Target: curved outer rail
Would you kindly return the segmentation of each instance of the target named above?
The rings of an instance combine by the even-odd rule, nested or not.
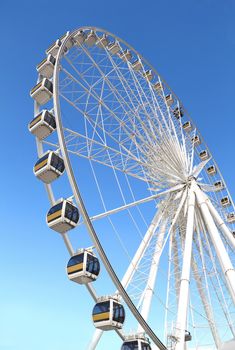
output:
[[[54,91],[53,95],[54,103],[54,112],[56,120],[58,137],[59,142],[61,151],[64,161],[68,177],[75,199],[80,210],[89,233],[93,241],[101,259],[114,284],[118,290],[123,299],[136,319],[153,342],[161,350],[167,350],[166,346],[160,340],[141,315],[133,303],[116,274],[99,240],[91,221],[87,212],[81,195],[74,175],[71,163],[69,157],[65,142],[62,123],[61,119],[60,106],[58,86],[59,79],[60,59],[64,50],[66,46],[67,41],[71,39],[78,31],[85,28],[79,28],[71,33],[63,42],[61,46],[57,55],[53,78],[54,84]]]

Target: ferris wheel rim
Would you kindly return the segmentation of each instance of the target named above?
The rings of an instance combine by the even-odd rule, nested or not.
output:
[[[57,126],[57,131],[60,148],[65,164],[66,171],[74,196],[78,206],[81,212],[86,226],[92,240],[110,277],[117,289],[121,296],[128,306],[130,311],[151,339],[155,345],[156,345],[162,350],[166,350],[165,346],[153,331],[137,309],[126,291],[122,285],[111,264],[99,240],[94,227],[86,210],[86,208],[81,195],[73,172],[72,165],[70,161],[64,137],[63,127],[61,118],[58,86],[59,72],[60,66],[59,68],[60,59],[63,53],[67,43],[71,37],[72,37],[80,30],[85,28],[81,27],[69,34],[64,41],[59,49],[56,60],[53,78],[54,84],[53,98],[54,104],[54,112],[56,120]],[[86,29],[92,29],[90,26]]]
[[[60,105],[57,86],[59,85],[56,82],[58,77],[59,69],[59,62],[62,55],[67,42],[74,34],[80,30],[84,29],[91,30],[96,30],[104,32],[119,40],[124,43],[135,52],[136,52],[138,56],[148,64],[148,66],[152,68],[154,72],[158,75],[158,74],[155,68],[145,59],[133,48],[123,40],[119,38],[115,35],[109,32],[102,29],[96,27],[92,27],[88,26],[89,27],[81,27],[70,33],[69,35],[62,44],[59,50],[58,54],[56,58],[56,64],[54,72],[54,78],[55,86],[54,84],[57,94],[57,100],[56,100],[55,95],[55,93],[53,93],[54,104],[55,112],[55,117],[58,118],[60,117],[60,122],[61,120],[61,116],[58,117],[58,107],[59,106],[55,107],[55,99]],[[50,190],[51,185],[46,185],[49,196],[52,203],[53,201],[53,193],[51,189]],[[57,119],[57,126],[59,126],[59,129],[63,136],[64,135],[62,122],[61,121],[61,126]],[[64,156],[64,160],[68,159],[70,162],[69,158],[69,154],[67,152],[67,156]],[[164,80],[163,80],[166,86],[167,85],[169,90],[172,91],[170,87],[168,86]],[[67,175],[69,179],[70,180],[68,171],[67,170]],[[75,178],[74,176],[74,180],[77,185],[77,182]],[[66,145],[64,145],[64,146],[67,151]],[[173,92],[174,96],[176,96],[175,92],[174,94]],[[221,178],[223,179],[222,175],[221,173]],[[228,189],[226,185],[227,191],[228,193]],[[57,132],[57,133],[59,137],[58,130]],[[73,172],[72,165],[71,167],[71,168]],[[39,148],[40,146],[40,141],[39,143]],[[58,143],[61,145],[61,142]],[[217,168],[219,170],[218,165]],[[214,163],[216,164],[215,160]],[[231,195],[230,198],[232,199]],[[89,215],[88,218],[90,219]],[[179,101],[178,97],[177,98]],[[62,147],[61,150],[62,152]]]

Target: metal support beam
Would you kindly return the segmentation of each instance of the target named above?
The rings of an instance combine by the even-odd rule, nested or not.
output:
[[[184,250],[183,262],[180,286],[179,300],[177,316],[176,333],[177,342],[176,345],[175,350],[185,350],[185,332],[187,324],[188,305],[189,297],[190,272],[191,268],[192,248],[193,240],[194,224],[195,204],[194,181],[193,181],[189,190],[189,197],[188,206],[187,221]]]
[[[211,214],[218,226],[221,230],[230,243],[231,245],[234,249],[235,251],[235,240],[232,234],[232,233],[227,226],[211,202],[211,200],[205,194],[206,200],[206,202],[211,213]]]
[[[163,246],[165,231],[166,233],[166,226],[167,222],[165,221],[160,228],[158,236],[156,243],[155,250],[153,255],[152,262],[149,274],[148,282],[147,283],[147,287],[145,291],[141,310],[141,314],[143,318],[147,321],[150,310],[152,299],[153,296],[155,283],[157,275],[160,258]],[[142,332],[143,332],[143,329],[140,324],[138,326],[137,333]]]
[[[97,215],[90,217],[90,219],[92,222],[96,220],[101,219],[108,216],[115,214],[121,211],[126,210],[132,207],[136,207],[138,205],[149,202],[155,199],[159,199],[159,198],[167,195],[168,194],[179,191],[183,189],[184,185],[177,185],[168,190],[156,193],[156,194],[150,196],[131,203],[126,204],[123,206],[113,209]]]
[[[217,255],[223,272],[232,298],[235,305],[235,270],[232,264],[219,233],[213,218],[211,214],[205,197],[203,193],[200,188],[196,184],[195,189],[198,204],[201,210],[202,216],[204,220],[207,229],[209,233]]]
[[[149,227],[134,256],[122,280],[122,284],[126,290],[126,288],[127,288],[133,276],[133,275],[137,269],[140,262],[149,244],[151,238],[159,224],[162,218],[162,214],[160,215],[159,216],[159,212],[157,212],[154,217]]]

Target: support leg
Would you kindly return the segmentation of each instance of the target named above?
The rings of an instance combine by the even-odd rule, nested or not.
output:
[[[208,197],[206,195],[206,202],[211,213],[215,221],[230,243],[231,245],[234,249],[235,251],[235,240],[231,232],[213,205]]]
[[[151,303],[154,291],[154,287],[157,275],[157,274],[161,252],[163,245],[166,226],[166,222],[164,223],[163,223],[159,231],[158,237],[156,243],[155,250],[154,252],[148,280],[147,284],[147,288],[145,291],[145,293],[142,305],[141,314],[146,321],[148,318],[149,313],[151,305]],[[143,332],[141,325],[139,325],[137,331],[138,332]]]
[[[197,201],[201,210],[202,216],[213,244],[221,266],[223,272],[232,298],[235,305],[235,270],[228,255],[215,223],[209,209],[204,195],[200,188],[196,184],[195,194],[196,192]]]
[[[189,197],[187,218],[187,222],[185,238],[185,242],[184,251],[182,272],[180,286],[179,302],[178,307],[176,330],[176,335],[178,340],[176,344],[175,350],[184,350],[185,344],[185,331],[187,324],[188,305],[189,297],[190,272],[191,268],[192,247],[193,239],[194,224],[195,204],[195,194],[193,190],[194,186],[193,182],[190,189]]]

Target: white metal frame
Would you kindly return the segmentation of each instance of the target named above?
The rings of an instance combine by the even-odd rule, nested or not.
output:
[[[193,168],[195,157],[199,157],[201,146],[197,149],[191,145],[191,134],[184,136],[180,117],[178,122],[179,128],[171,119],[171,106],[164,106],[165,93],[162,82],[159,78],[161,89],[162,102],[157,97],[151,82],[147,82],[150,92],[149,96],[138,80],[138,71],[134,71],[130,62],[126,62],[134,82],[134,86],[141,102],[144,115],[150,126],[147,130],[140,117],[139,111],[134,113],[136,120],[142,124],[144,135],[138,134],[139,139],[143,142],[145,136],[152,146],[153,140],[157,145],[149,147],[147,155],[147,162],[140,160],[138,153],[144,150],[139,146],[136,154],[132,154],[123,143],[119,151],[108,148],[113,155],[118,155],[123,162],[114,164],[110,154],[104,164],[97,158],[99,162],[113,168],[115,173],[126,162],[130,160],[137,163],[142,173],[135,172],[134,167],[128,169],[130,175],[147,182],[154,180],[161,187],[161,180],[170,187],[141,200],[135,200],[118,208],[90,217],[87,212],[75,178],[69,156],[69,152],[74,153],[73,149],[68,151],[65,133],[65,129],[62,124],[60,106],[59,81],[60,61],[66,49],[66,44],[71,46],[72,38],[82,29],[81,28],[67,35],[59,49],[56,59],[53,81],[54,90],[53,99],[59,145],[65,164],[66,170],[73,194],[82,215],[85,224],[98,252],[100,257],[120,295],[126,303],[138,322],[138,331],[145,331],[159,349],[167,349],[154,333],[147,322],[153,296],[154,286],[158,271],[159,261],[167,241],[170,241],[170,255],[176,246],[172,245],[172,238],[175,226],[182,216],[183,210],[187,215],[187,225],[185,235],[182,239],[185,245],[182,272],[178,297],[178,312],[175,336],[176,336],[176,350],[182,350],[186,347],[184,337],[187,326],[188,311],[190,308],[189,297],[190,271],[192,270],[199,290],[201,290],[201,280],[197,277],[199,273],[193,255],[193,238],[196,222],[202,220],[213,244],[227,282],[228,289],[233,300],[235,303],[235,271],[232,265],[220,234],[220,230],[234,249],[235,245],[234,238],[222,218],[220,213],[216,210],[208,196],[204,195],[203,190],[212,187],[211,180],[207,177],[208,184],[197,183],[196,179],[203,170],[208,161],[202,162],[198,167]],[[181,197],[179,208],[175,211],[168,234],[166,236],[166,219],[160,209],[156,213],[122,281],[119,280],[107,257],[95,231],[92,221],[105,217],[130,208],[168,195],[173,195],[177,198]],[[156,229],[161,222],[160,229],[153,256],[146,289],[141,296],[142,307],[141,314],[137,309],[126,290],[136,272]],[[217,348],[220,343],[216,328],[212,321],[213,317],[209,303],[210,295],[207,288],[207,296],[201,292],[201,298]],[[119,70],[115,61],[109,54],[112,67],[116,71],[133,111],[135,107],[132,101],[132,93],[129,89],[123,73]],[[128,113],[128,105],[106,76],[102,72],[86,48],[84,50],[107,83],[114,94],[122,101],[124,110]],[[156,113],[161,121],[162,126],[159,130],[150,119],[148,107],[151,103],[151,113]],[[95,349],[103,331],[97,330],[89,346],[89,350]],[[149,66],[157,76],[159,75],[148,62],[143,60],[136,51],[120,39],[116,39],[131,49],[137,56],[143,68],[143,62]],[[74,255],[74,251],[67,234],[63,234],[62,237],[70,255]],[[90,146],[97,145],[101,152],[104,147],[102,142],[86,137]],[[100,97],[93,90],[81,85],[85,92],[98,101]],[[55,201],[51,185],[46,185],[50,203],[54,205]],[[101,99],[100,104],[105,107],[117,122],[121,122],[118,117]],[[92,285],[88,283],[87,288],[95,302],[98,298]],[[159,165],[158,155],[165,153],[165,168]],[[38,156],[43,156],[43,144],[37,139]],[[203,248],[199,241],[199,252],[203,266],[205,266],[204,255],[200,253]],[[82,139],[82,135],[66,130],[73,138]],[[75,101],[66,100],[75,108],[80,110]],[[35,116],[39,113],[40,107],[35,101]],[[192,128],[192,133],[199,135],[201,143],[203,139],[193,128],[193,124],[189,118]],[[219,178],[224,182],[218,167],[214,162]],[[169,301],[170,285],[167,287],[167,306]],[[176,269],[178,264],[177,254],[173,259]],[[92,27],[83,27],[84,30],[100,30]],[[78,154],[88,159],[89,154]],[[197,210],[200,210],[200,219],[197,218]],[[122,332],[117,331],[120,337],[124,339]],[[131,138],[132,136],[126,128],[125,132]],[[214,193],[214,200],[218,200],[218,195]],[[75,81],[73,76],[66,72],[68,76]],[[158,144],[160,137],[163,141],[162,144]],[[180,173],[185,166],[185,174]],[[173,101],[178,98],[174,94]],[[150,99],[150,104],[145,103]],[[43,78],[39,76],[39,81]],[[51,144],[57,148],[56,144]],[[88,106],[89,98],[86,103]]]

